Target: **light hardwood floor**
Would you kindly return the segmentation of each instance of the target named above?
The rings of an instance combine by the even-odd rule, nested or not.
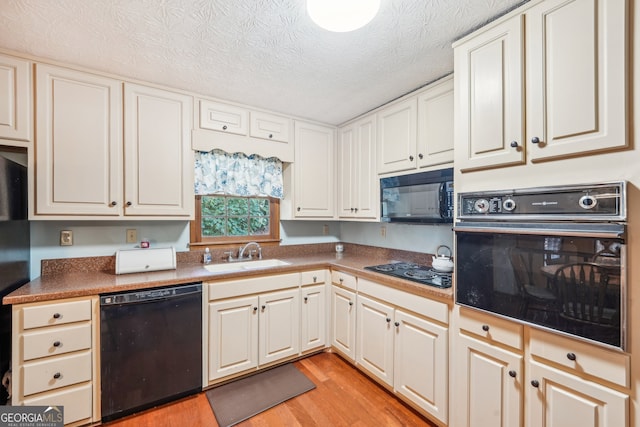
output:
[[[321,353],[293,363],[316,384],[316,388],[266,411],[237,425],[241,427],[276,426],[415,426],[436,427],[434,425],[364,375],[340,357],[331,353]],[[200,394],[132,416],[104,424],[109,427],[151,427],[218,426],[205,394]]]

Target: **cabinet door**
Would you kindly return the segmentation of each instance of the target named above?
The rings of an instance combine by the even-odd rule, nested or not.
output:
[[[463,171],[486,168],[494,166],[520,164],[525,162],[523,119],[524,98],[523,75],[523,17],[517,16],[498,25],[455,47],[454,51],[455,85],[456,149],[465,154],[456,157],[456,165]]]
[[[564,0],[548,0],[526,11],[527,69],[527,138],[530,143],[535,138],[541,141],[528,147],[532,161],[624,147],[628,145],[627,129],[626,96],[627,69],[626,58],[628,34],[626,8],[626,0],[608,1],[584,0],[568,2]]]
[[[258,112],[250,112],[250,136],[273,141],[278,141],[287,144],[290,142],[291,136],[291,119],[288,118],[270,114]]]
[[[258,297],[243,297],[217,302],[209,303],[209,381],[257,367],[258,363]]]
[[[294,200],[295,218],[332,218],[335,214],[335,141],[333,128],[297,121],[295,127]]]
[[[418,167],[426,167],[440,165],[453,162],[454,130],[454,103],[453,80],[451,77],[446,80],[432,87],[418,97]]]
[[[629,396],[592,382],[586,381],[572,375],[533,361],[529,365],[527,391],[527,427],[625,427],[629,425]]]
[[[305,352],[309,350],[324,347],[326,343],[326,296],[325,283],[319,285],[311,286],[302,288],[301,292],[302,296],[301,307],[301,352]]]
[[[355,350],[356,318],[355,293],[332,285],[331,297],[332,305],[332,320],[331,325],[332,331],[331,335],[332,345],[334,347],[351,360],[355,360]]]
[[[199,128],[240,135],[247,135],[248,131],[248,110],[231,105],[205,100],[199,100]]]
[[[0,54],[0,139],[5,139],[17,141],[23,141],[22,143],[8,142],[8,145],[27,146],[32,137],[31,92],[30,65],[28,61]]]
[[[359,295],[357,299],[357,339],[356,362],[389,385],[393,387],[394,349],[394,308],[389,306]]]
[[[261,365],[273,362],[283,358],[298,354],[300,349],[299,341],[300,335],[300,317],[299,313],[300,305],[299,300],[300,292],[298,288],[290,290],[280,291],[259,296],[260,311],[259,332],[259,364]]]
[[[379,111],[377,120],[378,130],[378,174],[414,169],[416,165],[417,121],[417,103],[416,98],[412,98],[390,106]]]
[[[357,133],[355,124],[339,129],[339,132],[337,164],[338,214],[339,218],[351,218],[355,216],[354,207],[356,203],[355,197],[356,191],[356,145]]]
[[[394,356],[394,387],[396,392],[403,395],[428,412],[443,423],[447,425],[448,419],[448,328],[442,326],[400,310],[396,310],[394,325],[396,329]]]
[[[193,183],[193,159],[191,145],[192,97],[163,90],[132,84],[125,84],[125,215],[180,216],[192,219],[194,210]]]
[[[122,212],[122,82],[95,75],[47,65],[36,64],[36,130],[38,136],[35,153],[35,177],[36,193],[35,214],[88,215],[120,216]]]
[[[455,391],[454,395],[458,397],[457,408],[451,413],[455,420],[454,425],[473,427],[482,427],[489,426],[504,427],[521,426],[523,418],[523,360],[522,356],[460,334],[457,338],[457,363],[455,375]]]
[[[355,125],[356,129],[355,152],[355,156],[352,160],[355,166],[354,174],[355,185],[356,191],[354,197],[354,202],[355,216],[358,218],[376,219],[378,217],[379,205],[379,179],[377,175],[376,140],[376,115],[370,115],[358,121]]]

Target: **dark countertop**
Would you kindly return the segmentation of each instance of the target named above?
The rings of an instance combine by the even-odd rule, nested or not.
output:
[[[290,265],[222,273],[212,273],[206,270],[201,263],[178,263],[178,269],[144,273],[134,273],[118,275],[108,271],[76,272],[45,275],[37,278],[4,297],[3,304],[9,305],[95,295],[107,293],[165,286],[193,282],[206,282],[239,279],[249,277],[331,268],[418,295],[437,299],[450,303],[454,302],[452,288],[442,289],[388,276],[364,269],[367,266],[389,263],[395,260],[383,257],[367,256],[360,254],[344,254],[339,256],[334,253],[324,253],[315,255],[276,257],[291,264]]]

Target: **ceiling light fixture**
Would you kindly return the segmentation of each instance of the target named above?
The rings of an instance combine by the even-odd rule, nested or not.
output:
[[[320,27],[333,32],[349,32],[361,28],[370,22],[376,15],[380,7],[380,0],[307,0],[307,11],[312,20]]]

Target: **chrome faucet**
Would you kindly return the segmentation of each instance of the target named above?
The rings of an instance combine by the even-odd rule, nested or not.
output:
[[[246,259],[252,259],[252,254],[257,251],[258,255],[258,259],[262,259],[262,251],[260,245],[256,242],[250,242],[245,245],[239,249],[238,258],[239,260]],[[256,250],[252,251],[250,250],[247,257],[245,259],[244,254],[244,253],[247,249],[247,248],[251,246],[255,246]]]

